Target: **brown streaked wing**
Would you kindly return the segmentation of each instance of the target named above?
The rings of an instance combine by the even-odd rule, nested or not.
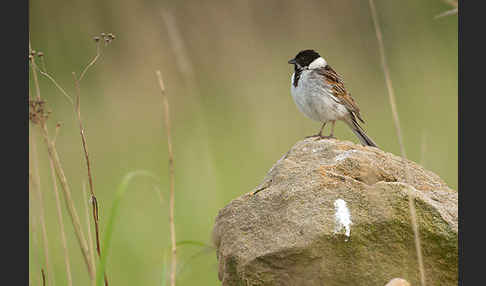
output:
[[[360,114],[360,110],[353,98],[352,98],[350,93],[346,90],[344,86],[344,82],[341,76],[333,69],[328,65],[325,67],[317,70],[319,74],[323,75],[326,83],[332,86],[332,89],[335,97],[339,99],[341,104],[343,104],[348,110],[356,115],[360,121],[365,123]]]

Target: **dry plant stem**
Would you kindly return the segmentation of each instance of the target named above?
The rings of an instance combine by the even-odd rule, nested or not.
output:
[[[80,109],[80,89],[79,82],[76,77],[75,73],[73,71],[73,76],[77,92],[75,108],[75,113],[76,113],[79,125],[81,139],[84,153],[87,167],[88,179],[90,188],[89,188],[93,205],[93,218],[95,222],[96,234],[96,244],[98,255],[100,255],[99,231],[98,220],[99,216],[98,215],[98,207],[96,198],[94,192],[91,168],[89,157],[84,129],[81,118]]]
[[[47,70],[45,62],[44,56],[40,58],[41,64],[42,62],[43,71],[47,73]]]
[[[99,222],[98,205],[94,190],[90,163],[85,133],[81,118],[80,109],[80,86],[79,81],[76,77],[75,72],[72,73],[77,93],[76,99],[75,110],[76,115],[78,120],[81,138],[84,153],[87,167],[88,178],[90,190],[92,206],[93,214],[93,218],[95,226],[96,246],[98,257],[101,257],[100,243],[99,228]],[[85,69],[82,75],[83,75],[91,65],[95,63],[99,55],[99,51],[95,58]],[[104,277],[105,286],[108,286],[108,281],[105,270]]]
[[[454,15],[458,13],[458,8],[455,8],[444,12],[440,14],[435,16],[434,19],[436,19],[451,15]]]
[[[84,201],[83,199],[85,209],[86,219],[87,228],[88,242],[90,253],[91,258],[92,260],[92,264],[95,265],[95,261],[94,248],[92,238],[90,223],[89,209],[88,204],[89,198],[88,200],[89,195],[87,191],[86,190],[85,182],[83,182],[83,187]],[[91,281],[93,286],[96,285],[96,279],[92,279]],[[96,276],[96,271],[95,273],[95,278]]]
[[[61,185],[61,188],[63,192],[65,201],[75,232],[85,262],[87,266],[89,275],[94,279],[94,265],[90,262],[89,253],[86,240],[82,231],[80,221],[73,202],[70,189],[65,175],[56,149],[54,143],[50,140],[46,123],[44,119],[40,124],[39,128],[42,136],[47,146],[49,158],[52,160],[56,173],[58,179]],[[37,91],[37,99],[40,100],[40,92],[36,70],[34,58],[32,56],[31,61],[32,72]],[[30,48],[30,41],[29,46]]]
[[[30,60],[32,68],[32,72],[34,80],[34,82],[36,90],[36,97],[39,102],[41,98],[40,95],[40,90],[39,83],[37,75],[38,74],[34,71],[37,70],[33,67],[35,67],[35,60],[33,56],[29,58],[31,59]],[[31,51],[31,44],[29,40],[29,55]]]
[[[41,99],[40,95],[40,91],[37,74],[35,71],[37,71],[51,80],[54,84],[63,94],[71,103],[73,103],[71,98],[59,84],[55,81],[53,77],[48,74],[47,71],[42,71],[36,64],[33,55],[30,59],[30,61],[32,66],[32,70],[35,86],[36,88],[37,100]],[[31,50],[31,44],[29,40],[29,55]]]
[[[42,283],[43,286],[47,285],[46,284],[45,274],[44,269],[41,268]]]
[[[73,285],[72,280],[72,276],[70,266],[69,255],[68,250],[63,221],[61,207],[61,203],[59,195],[55,173],[55,172],[52,159],[49,158],[49,160],[51,171],[51,175],[53,184],[53,188],[55,195],[59,226],[60,226],[61,238],[64,252],[66,268],[67,278],[67,285],[71,286]]]
[[[37,236],[37,224],[36,217],[34,214],[32,217],[32,236],[33,248],[32,246],[34,256],[33,260],[39,264],[39,266],[41,265],[40,260],[40,252],[38,255],[35,250],[40,249],[40,247],[38,247]],[[29,189],[31,189],[30,183],[29,185]],[[31,175],[32,174],[29,174],[29,178]],[[35,265],[32,267],[35,268]]]
[[[48,240],[46,227],[45,216],[44,204],[41,189],[39,170],[38,161],[38,156],[35,138],[33,138],[31,142],[32,146],[33,160],[34,165],[33,168],[35,173],[34,178],[31,174],[30,178],[37,195],[38,202],[39,208],[39,218],[41,227],[45,262],[46,267],[49,274],[48,276],[49,284],[54,286],[53,277],[53,272],[50,264],[48,246]]]
[[[91,278],[94,279],[94,266],[91,262],[89,251],[86,239],[82,230],[80,220],[78,215],[72,198],[70,189],[55,146],[51,140],[50,142],[46,124],[43,122],[40,127],[41,133],[47,146],[49,155],[52,160],[56,174],[61,186],[64,196],[65,201],[75,232],[78,241],[80,246],[83,257],[88,269],[88,272]]]
[[[162,78],[161,74],[158,69],[156,72],[158,79],[162,97],[164,112],[164,122],[167,134],[168,145],[169,165],[170,191],[169,216],[169,220],[171,236],[171,250],[172,254],[171,263],[171,271],[170,276],[171,286],[175,286],[176,266],[177,259],[176,258],[176,238],[175,234],[174,213],[174,172],[173,155],[171,137],[170,122],[169,105]]]
[[[94,65],[100,56],[101,54],[101,47],[100,42],[98,42],[96,43],[97,47],[97,51],[96,55],[93,59],[86,67],[82,72],[79,78],[78,82],[82,82],[81,81],[86,73],[90,67]]]
[[[46,72],[41,70],[34,62],[33,64],[34,68],[42,75],[48,78],[61,92],[69,101],[72,105],[73,103],[72,98],[67,93],[55,80],[53,77]]]
[[[379,48],[379,52],[381,57],[381,62],[384,73],[387,88],[394,121],[401,150],[401,152],[405,166],[406,181],[411,182],[409,167],[406,161],[406,154],[402,134],[397,110],[396,103],[389,71],[385,55],[384,46],[382,38],[382,34],[378,20],[378,18],[373,0],[369,0],[370,8],[375,30]],[[408,196],[409,202],[409,208],[411,216],[412,228],[413,228],[415,244],[418,260],[421,285],[425,286],[426,284],[425,274],[424,270],[422,254],[415,207],[414,202],[415,198],[411,191]]]

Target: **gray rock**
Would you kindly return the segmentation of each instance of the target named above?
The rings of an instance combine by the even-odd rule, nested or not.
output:
[[[402,158],[376,148],[357,145],[347,141],[306,139],[295,144],[270,170],[255,194],[251,192],[236,198],[220,211],[216,219],[213,234],[213,241],[216,247],[219,266],[219,278],[224,285],[384,285],[394,277],[402,277],[414,285],[419,285],[419,273],[408,201],[408,194],[414,195],[427,285],[457,285],[458,280],[457,205],[457,192],[451,189],[435,174],[410,161],[406,160],[411,180],[410,184],[404,183],[406,177],[405,162]]]

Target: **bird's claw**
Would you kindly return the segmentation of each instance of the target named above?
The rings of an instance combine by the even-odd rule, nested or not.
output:
[[[320,134],[314,134],[316,135],[306,136],[305,139],[310,138],[316,138],[316,140],[329,139],[335,139],[337,138],[332,135],[324,136]]]

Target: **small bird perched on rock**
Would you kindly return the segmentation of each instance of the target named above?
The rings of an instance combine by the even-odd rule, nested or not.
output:
[[[359,124],[357,120],[364,122],[360,114],[360,110],[348,91],[345,89],[342,77],[334,71],[320,55],[315,50],[302,50],[293,58],[287,62],[294,65],[294,72],[291,78],[291,94],[299,110],[305,114],[309,118],[323,123],[319,133],[308,137],[317,137],[321,139],[334,138],[334,126],[336,120],[342,120],[348,125],[363,145],[377,147],[376,143],[368,136]],[[331,132],[329,136],[323,136],[322,131],[327,122],[332,122]]]

